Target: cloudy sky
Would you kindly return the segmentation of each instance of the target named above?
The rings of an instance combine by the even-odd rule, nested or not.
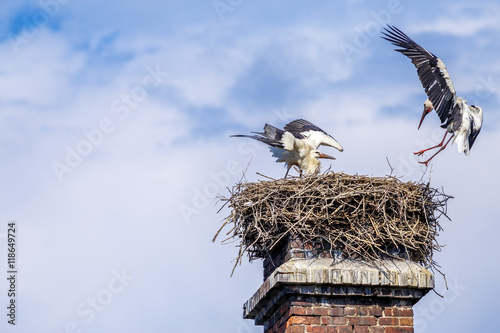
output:
[[[3,270],[7,276],[7,230],[9,221],[15,221],[18,259],[16,327],[6,323],[7,281],[0,282],[2,315],[1,332],[263,332],[250,321],[241,319],[242,305],[262,283],[261,262],[243,263],[230,278],[236,247],[211,242],[227,211],[213,198],[240,179],[243,168],[249,181],[259,180],[258,172],[277,178],[283,176],[286,170],[274,160],[263,145],[228,136],[260,130],[266,122],[279,126],[302,117],[322,127],[344,146],[343,154],[328,148],[324,151],[337,157],[331,169],[352,174],[383,176],[391,171],[386,160],[405,181],[425,179],[454,197],[448,208],[452,222],[441,220],[444,230],[439,239],[446,247],[434,257],[447,275],[449,291],[439,277],[437,289],[446,298],[442,299],[432,292],[414,307],[416,332],[488,332],[498,308],[500,267],[495,256],[499,227],[497,215],[500,155],[494,145],[500,141],[499,88],[500,6],[497,1],[432,1],[390,0],[304,1],[292,0],[94,1],[60,0],[3,1],[0,16],[0,194],[3,208],[0,213],[0,252]],[[485,123],[469,157],[457,154],[456,146],[451,146],[436,158],[425,175],[412,152],[439,142],[444,133],[434,112],[417,131],[425,95],[411,62],[378,36],[385,23],[394,24],[445,62],[460,96],[483,108]]]

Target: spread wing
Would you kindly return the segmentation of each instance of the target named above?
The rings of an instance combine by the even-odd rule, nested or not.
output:
[[[442,123],[447,121],[449,113],[456,101],[456,92],[447,70],[444,64],[439,58],[422,47],[401,31],[393,26],[389,25],[382,33],[384,39],[390,42],[394,45],[401,48],[395,50],[407,56],[415,66],[420,80],[430,101],[431,101]]]
[[[321,132],[327,135],[329,135],[327,133],[317,126],[306,120],[302,119],[298,119],[289,123],[289,124],[285,125],[284,130],[292,133],[295,137],[300,139],[305,137],[304,136],[303,132],[314,131]]]
[[[293,147],[295,139],[291,134],[286,132],[271,125],[265,124],[264,128],[264,132],[251,132],[256,134],[254,135],[231,135],[231,137],[245,137],[254,139],[264,143],[272,147],[286,150],[290,151],[293,150]]]
[[[284,127],[285,133],[290,132],[295,138],[300,139],[308,139],[311,145],[316,149],[321,145],[325,145],[333,147],[341,151],[343,151],[342,147],[333,137],[317,126],[306,120],[302,119],[298,119],[291,122]]]

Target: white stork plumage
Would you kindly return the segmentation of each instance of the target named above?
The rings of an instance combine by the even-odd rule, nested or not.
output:
[[[419,163],[426,164],[440,152],[446,148],[451,139],[457,143],[458,152],[468,155],[471,148],[481,129],[483,120],[483,113],[480,107],[472,105],[468,105],[466,100],[457,96],[452,81],[442,60],[416,43],[409,37],[400,30],[393,26],[389,25],[382,33],[384,39],[401,48],[395,50],[409,57],[417,69],[418,76],[424,88],[428,98],[424,103],[424,110],[419,124],[419,128],[427,114],[435,109],[442,123],[441,127],[446,129],[443,139],[438,145],[413,153],[421,157],[425,151],[441,147],[438,151],[427,160]],[[443,147],[448,132],[451,136]]]
[[[290,169],[294,165],[298,167],[300,172],[306,175],[315,175],[319,173],[321,164],[318,158],[332,159],[336,159],[317,150],[320,145],[331,146],[343,152],[342,147],[335,139],[320,128],[306,120],[301,119],[297,119],[286,125],[284,131],[266,123],[264,127],[264,132],[251,132],[257,135],[233,135],[230,137],[245,137],[254,139],[267,144],[274,157],[276,157],[278,162],[285,162],[287,169],[285,176],[286,178]]]

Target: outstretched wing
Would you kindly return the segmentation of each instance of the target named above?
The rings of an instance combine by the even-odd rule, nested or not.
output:
[[[306,120],[302,119],[298,119],[291,122],[284,127],[285,133],[290,132],[295,138],[299,139],[303,139],[307,138],[315,150],[321,145],[325,145],[333,147],[341,151],[343,151],[342,147],[333,137],[317,126]]]
[[[431,101],[442,123],[446,123],[450,111],[456,100],[456,92],[447,70],[444,64],[439,58],[422,47],[401,31],[393,26],[389,25],[384,29],[382,38],[390,42],[394,45],[401,48],[395,50],[407,56],[415,66],[420,80],[430,101]]]
[[[293,146],[295,139],[290,132],[288,133],[269,124],[265,124],[264,128],[264,132],[251,132],[257,135],[232,135],[229,137],[245,137],[254,139],[264,143],[272,147],[278,148],[290,151],[293,150]]]
[[[327,135],[329,135],[327,133],[317,126],[306,120],[302,119],[298,119],[293,121],[286,125],[285,124],[284,130],[289,132],[293,134],[296,138],[301,139],[305,138],[304,133],[310,131],[314,131],[321,132]]]
[[[266,144],[273,147],[278,148],[284,149],[284,145],[279,141],[274,140],[260,135],[232,135],[229,137],[242,137],[251,138],[257,140]]]

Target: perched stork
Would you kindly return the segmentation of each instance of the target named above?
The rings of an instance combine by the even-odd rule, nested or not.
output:
[[[264,127],[264,132],[251,132],[257,135],[233,135],[230,137],[246,137],[254,139],[269,145],[273,156],[277,158],[277,162],[285,162],[287,167],[285,178],[286,178],[290,169],[294,165],[298,167],[300,172],[306,175],[315,175],[319,173],[321,164],[318,158],[332,159],[336,159],[317,150],[320,145],[331,146],[343,152],[342,147],[335,139],[320,128],[306,120],[301,119],[297,119],[286,125],[284,131],[266,123]]]
[[[438,151],[427,160],[419,163],[426,164],[440,152],[445,149],[449,142],[452,140],[457,143],[458,152],[468,155],[471,148],[482,127],[483,117],[483,113],[480,107],[472,105],[468,105],[466,100],[457,96],[452,81],[442,60],[419,45],[400,30],[393,26],[388,25],[382,33],[385,40],[400,48],[395,50],[405,55],[410,59],[417,69],[418,76],[424,88],[428,98],[424,103],[424,110],[419,124],[419,128],[427,114],[434,109],[438,115],[442,123],[441,127],[447,129],[442,141],[438,145],[413,153],[421,157],[426,151],[440,147]],[[444,143],[448,132],[452,135],[444,145]]]

